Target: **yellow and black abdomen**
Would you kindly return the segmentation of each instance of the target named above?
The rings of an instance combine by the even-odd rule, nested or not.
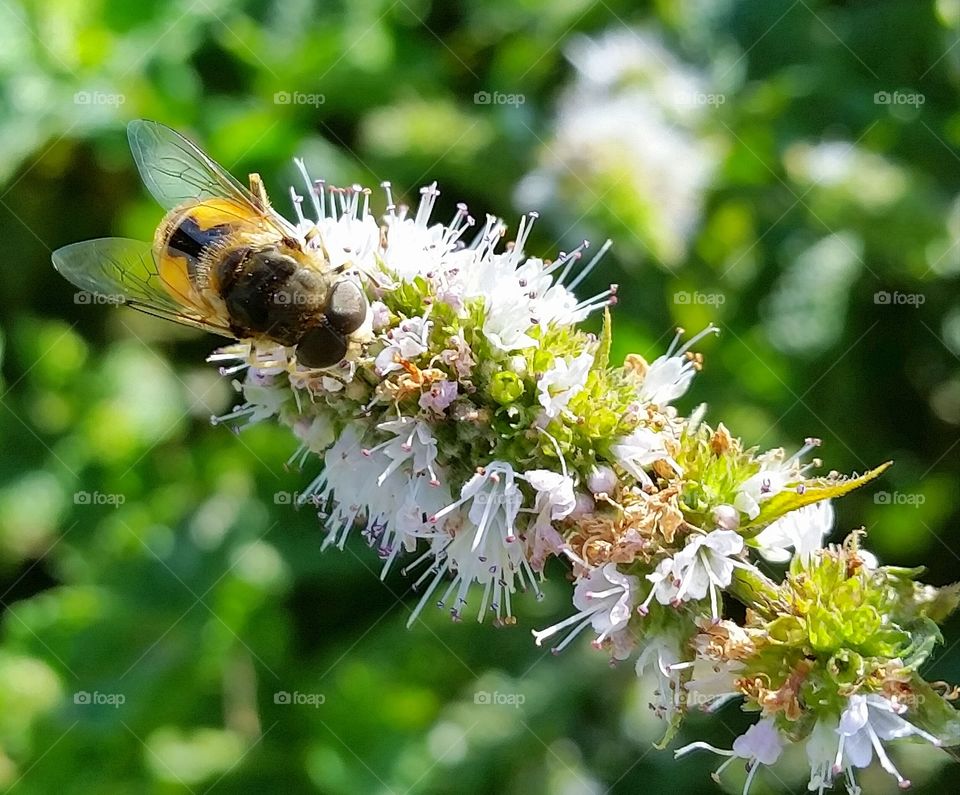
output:
[[[207,288],[217,291],[216,274],[201,270],[201,264],[210,250],[241,229],[249,227],[249,209],[228,199],[212,198],[196,205],[173,209],[158,228],[155,244],[159,274],[168,292],[178,301],[204,302],[202,294]]]

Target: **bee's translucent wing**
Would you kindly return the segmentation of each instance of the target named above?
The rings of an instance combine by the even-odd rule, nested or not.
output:
[[[127,127],[129,144],[143,182],[159,204],[168,210],[185,205],[201,204],[210,199],[227,199],[250,212],[242,220],[252,221],[256,219],[266,223],[285,236],[297,236],[297,230],[285,219],[268,208],[261,207],[249,191],[224,169],[187,139],[167,126],[149,120],[134,120]]]
[[[128,138],[132,153],[143,181],[158,203],[168,210],[183,204],[216,197],[225,197],[250,204],[250,194],[240,183],[188,140],[170,128],[156,122],[136,119],[128,124]]]
[[[52,254],[54,268],[71,283],[82,290],[105,297],[109,300],[128,305],[146,313],[229,337],[234,337],[227,324],[205,307],[195,294],[186,295],[161,277],[151,246],[145,242],[122,238],[102,238],[72,244],[59,249]]]

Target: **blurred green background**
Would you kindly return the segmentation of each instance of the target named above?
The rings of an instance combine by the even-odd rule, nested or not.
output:
[[[702,403],[751,445],[796,448],[807,435],[823,438],[824,470],[859,471],[892,457],[898,462],[878,486],[843,500],[837,513],[843,531],[864,525],[881,561],[927,565],[934,584],[957,580],[960,452],[960,0],[829,2],[822,0],[599,0],[273,2],[77,0],[0,0],[0,356],[0,602],[0,788],[17,793],[265,792],[382,793],[719,792],[706,775],[718,760],[650,750],[660,731],[629,663],[614,671],[585,641],[556,658],[535,648],[528,632],[568,614],[569,590],[557,565],[542,601],[522,600],[517,628],[453,624],[433,611],[410,631],[403,628],[415,599],[399,570],[381,584],[376,556],[356,539],[346,552],[320,555],[317,519],[288,500],[318,469],[285,470],[295,444],[287,432],[267,424],[235,435],[207,423],[236,397],[204,358],[216,340],[110,306],[83,304],[49,266],[52,248],[111,233],[148,239],[162,213],[142,188],[127,149],[123,124],[136,117],[155,118],[192,136],[238,177],[259,170],[283,212],[295,154],[334,184],[389,181],[410,201],[427,180],[441,183],[440,218],[466,200],[475,215],[542,210],[529,250],[551,256],[588,238],[616,243],[582,294],[621,284],[615,323],[617,351],[658,355],[678,324],[694,332],[713,319],[724,333],[703,345],[707,367],[680,409]],[[906,747],[895,754],[921,792],[953,791],[960,778],[944,754]],[[691,719],[680,740],[703,737],[726,747],[750,720],[731,705],[713,719]],[[758,777],[753,792],[807,791],[803,752]],[[929,676],[960,681],[960,624],[956,623]],[[867,792],[895,792],[894,780],[873,769],[861,780]],[[729,770],[724,785],[739,792],[744,771]]]

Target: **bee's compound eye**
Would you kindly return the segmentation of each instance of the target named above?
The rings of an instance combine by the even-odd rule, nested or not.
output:
[[[344,335],[331,327],[325,325],[316,327],[306,332],[300,339],[296,348],[296,357],[299,364],[309,368],[321,368],[330,367],[341,361],[347,352],[347,341]]]
[[[332,286],[325,314],[330,325],[344,334],[350,334],[362,326],[367,316],[368,304],[366,297],[361,287],[351,279],[343,279]]]

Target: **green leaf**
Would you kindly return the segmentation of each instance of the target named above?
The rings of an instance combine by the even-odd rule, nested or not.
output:
[[[592,370],[604,370],[608,367],[612,342],[612,322],[609,307],[604,309],[603,324],[598,347],[594,359]]]
[[[915,671],[927,659],[934,649],[943,639],[939,629],[935,622],[928,618],[922,618],[906,628],[911,638],[911,644],[903,654],[904,667]]]
[[[931,685],[916,676],[911,683],[911,689],[916,700],[916,706],[908,718],[919,727],[934,735],[947,747],[960,745],[960,717],[955,707],[935,690]],[[956,749],[950,754],[958,758]]]
[[[782,603],[780,591],[776,584],[757,569],[747,569],[738,567],[734,571],[732,579],[727,591],[742,604],[756,611],[769,620],[775,618],[778,614],[787,610],[787,606]]]
[[[764,501],[761,505],[760,512],[756,518],[741,527],[740,533],[746,538],[752,538],[774,521],[793,510],[824,500],[842,496],[856,489],[879,476],[891,465],[893,461],[889,461],[858,477],[841,480],[817,479],[804,482],[802,491],[788,488]]]
[[[674,715],[668,724],[664,734],[659,741],[653,743],[653,747],[658,750],[664,750],[672,741],[678,732],[683,722],[684,715],[682,710],[678,710]]]

